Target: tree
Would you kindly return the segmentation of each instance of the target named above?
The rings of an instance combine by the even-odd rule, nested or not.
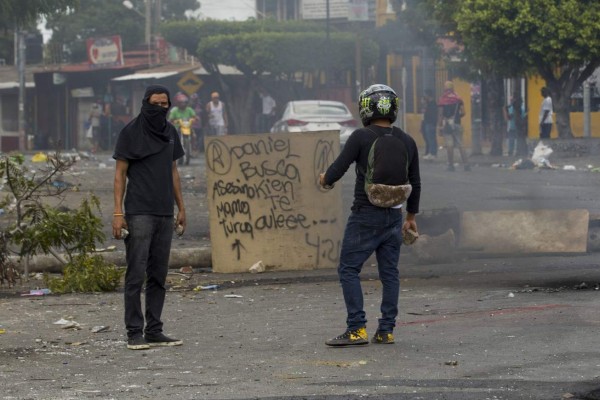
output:
[[[392,0],[398,18],[377,29],[376,36],[380,44],[388,51],[407,54],[415,53],[444,61],[444,65],[452,77],[459,77],[468,81],[480,82],[482,88],[481,111],[483,135],[492,139],[491,154],[502,154],[503,132],[502,101],[503,75],[486,60],[473,57],[468,47],[464,45],[461,33],[457,28],[456,20],[461,0]],[[479,132],[473,131],[472,154],[481,154],[481,146]],[[440,39],[451,41],[457,44],[453,50],[442,50]],[[429,76],[433,79],[434,72],[432,69]]]
[[[497,69],[513,68],[513,73],[522,72],[537,73],[545,80],[552,96],[559,137],[573,137],[570,125],[570,97],[600,65],[600,3],[596,0],[525,0],[518,2],[507,0],[462,0],[460,12],[456,14],[458,28],[464,39],[465,46],[469,48],[475,58],[488,60]]]
[[[34,1],[12,0],[0,0],[0,27],[12,29],[16,25],[20,26],[35,22],[41,16],[47,16],[57,12],[65,11],[74,8],[79,4],[79,0],[42,0]]]
[[[67,10],[77,6],[80,0],[52,0],[34,1],[12,0],[0,0],[0,58],[7,60],[12,60],[14,52],[14,39],[13,35],[16,29],[25,29],[36,30],[35,23],[42,16],[47,16],[53,13]]]
[[[86,40],[89,38],[107,36],[120,35],[124,50],[131,50],[144,42],[145,28],[145,21],[143,13],[145,5],[143,0],[132,0],[133,10],[127,9],[123,4],[122,0],[84,0],[73,12],[55,13],[47,18],[46,26],[53,32],[50,42],[51,49],[67,47],[71,62],[81,62],[87,60]],[[162,1],[161,17],[167,19],[187,19],[185,12],[198,8],[198,0],[169,0],[168,2]]]
[[[28,273],[28,259],[37,254],[51,254],[63,263],[73,262],[75,253],[88,254],[95,250],[96,243],[102,243],[105,239],[102,229],[102,220],[94,214],[99,208],[99,199],[93,195],[83,200],[79,209],[75,210],[62,209],[51,205],[52,201],[60,204],[70,189],[59,177],[71,168],[75,161],[71,159],[62,159],[59,153],[49,158],[46,166],[32,173],[30,168],[24,164],[24,158],[21,154],[0,156],[0,178],[5,181],[7,195],[0,202],[0,207],[8,213],[2,221],[3,225],[0,231],[0,277],[3,271],[10,268],[8,257],[12,245],[18,247],[17,253],[25,262],[25,274]],[[68,261],[59,254],[60,250],[66,252]]]
[[[243,22],[211,21],[176,22],[165,24],[162,28],[162,32],[168,41],[197,55],[205,69],[217,78],[229,109],[237,111],[229,116],[238,130],[251,131],[246,127],[252,127],[254,123],[254,100],[259,87],[264,86],[264,78],[292,81],[297,72],[311,72],[328,71],[328,76],[335,75],[354,69],[355,57],[356,36],[350,33],[332,32],[328,41],[324,25],[300,21],[279,22],[271,20],[251,20]],[[371,66],[377,58],[378,47],[371,39],[361,37],[362,59],[363,66]],[[234,89],[220,72],[220,65],[234,66],[244,74],[244,81]]]

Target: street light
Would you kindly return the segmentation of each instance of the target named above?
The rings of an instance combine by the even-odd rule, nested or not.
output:
[[[124,0],[122,3],[124,7],[137,13],[141,16],[145,18],[145,42],[149,49],[150,48],[151,42],[151,11],[150,0],[144,0],[145,8],[145,13],[141,13],[139,10],[134,7],[133,3],[129,0]]]

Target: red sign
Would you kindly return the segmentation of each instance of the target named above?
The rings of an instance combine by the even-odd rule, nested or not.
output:
[[[124,66],[121,39],[118,35],[116,36],[106,37],[102,38],[90,39],[87,40],[87,45],[88,61],[91,68],[118,66]]]

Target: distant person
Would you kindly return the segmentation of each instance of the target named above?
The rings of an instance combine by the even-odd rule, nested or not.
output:
[[[220,99],[219,92],[213,92],[211,95],[211,101],[207,103],[206,107],[206,111],[208,118],[208,131],[209,135],[216,136],[222,136],[227,134],[227,129],[228,123],[226,114],[225,105]]]
[[[101,99],[97,98],[91,107],[90,112],[88,119],[88,122],[91,127],[91,137],[90,139],[92,147],[92,152],[96,152],[100,147],[100,136],[101,122],[101,118],[103,114],[103,107]]]
[[[195,111],[196,117],[192,125],[192,127],[194,130],[196,138],[196,142],[194,145],[197,150],[203,149],[203,132],[202,125],[205,111],[202,103],[197,93],[193,93],[190,97],[190,107]]]
[[[553,120],[553,109],[552,100],[549,89],[546,87],[541,88],[541,93],[543,100],[539,115],[540,139],[548,139],[551,137],[551,133]]]
[[[166,120],[171,103],[168,88],[158,85],[152,85],[147,88],[143,98],[140,114],[122,129],[119,135],[113,156],[116,160],[114,183],[114,208],[112,232],[116,239],[122,239],[122,229],[129,230],[125,240],[127,266],[124,293],[125,325],[127,332],[127,348],[133,350],[147,349],[153,346],[177,346],[184,342],[164,335],[161,317],[166,293],[166,281],[174,224],[178,227],[178,235],[184,232],[186,224],[186,216],[176,160],[185,155],[176,128]],[[142,312],[141,291],[145,291],[145,313]],[[179,210],[174,222],[174,203]]]
[[[324,174],[320,174],[320,185],[324,188],[331,188],[345,173],[354,162],[357,170],[352,210],[346,225],[341,251],[338,272],[347,312],[345,333],[326,341],[327,346],[342,346],[363,345],[368,343],[367,322],[360,279],[360,273],[364,263],[372,254],[376,254],[379,277],[382,283],[381,316],[378,321],[378,327],[372,339],[373,344],[394,344],[393,331],[396,325],[399,293],[399,274],[398,265],[403,231],[412,230],[417,231],[416,216],[418,212],[421,187],[417,145],[410,136],[391,124],[396,120],[398,111],[398,98],[394,90],[385,85],[377,84],[367,88],[359,96],[359,111],[364,128],[357,129],[350,136],[340,154]],[[394,157],[402,163],[406,162],[408,181],[413,188],[407,200],[406,222],[402,223],[402,203],[388,207],[373,205],[365,189],[365,177],[371,148],[374,142],[380,139],[384,140]],[[404,182],[394,182],[398,177],[398,166],[396,160],[391,160],[387,157],[378,164],[386,166],[380,175],[388,185],[404,185]],[[398,151],[403,151],[402,157],[397,157]]]
[[[172,123],[179,131],[181,122],[183,120],[192,120],[196,119],[196,112],[188,104],[189,99],[186,95],[182,93],[178,93],[175,97],[175,106],[171,108],[171,109],[168,115],[168,121]]]
[[[504,118],[507,123],[507,148],[508,156],[515,156],[516,144],[518,137],[518,128],[521,124],[521,120],[525,118],[525,110],[520,96],[511,97],[510,102],[507,106],[503,107],[503,114]]]
[[[262,105],[261,109],[261,113],[258,117],[258,133],[265,133],[269,132],[275,120],[276,102],[266,91],[262,90],[259,94],[261,101]]]
[[[435,101],[432,90],[426,89],[422,99],[422,103],[424,114],[421,129],[425,143],[425,154],[423,158],[426,160],[434,160],[437,156],[437,137],[436,132],[438,113],[436,101]]]
[[[462,143],[463,129],[461,125],[461,118],[465,116],[464,102],[454,90],[454,84],[450,81],[446,81],[444,87],[444,91],[438,100],[438,124],[439,134],[443,135],[445,144],[447,151],[448,164],[447,171],[454,171],[454,148],[457,147],[459,151],[465,172],[471,170],[466,153]]]

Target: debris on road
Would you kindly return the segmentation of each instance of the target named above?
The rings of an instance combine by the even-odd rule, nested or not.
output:
[[[261,260],[252,265],[249,269],[249,272],[252,273],[261,273],[265,271],[266,269],[265,265],[264,264]]]
[[[46,295],[51,294],[51,293],[50,289],[45,289],[32,289],[28,292],[20,294],[22,295],[20,296],[42,296]]]
[[[215,284],[211,285],[203,285],[205,286],[200,285],[196,287],[193,289],[194,291],[209,290],[215,290],[219,289],[220,286]]]
[[[53,323],[56,325],[61,325],[61,329],[68,329],[79,330],[81,329],[80,324],[75,321],[62,318],[61,319]]]

